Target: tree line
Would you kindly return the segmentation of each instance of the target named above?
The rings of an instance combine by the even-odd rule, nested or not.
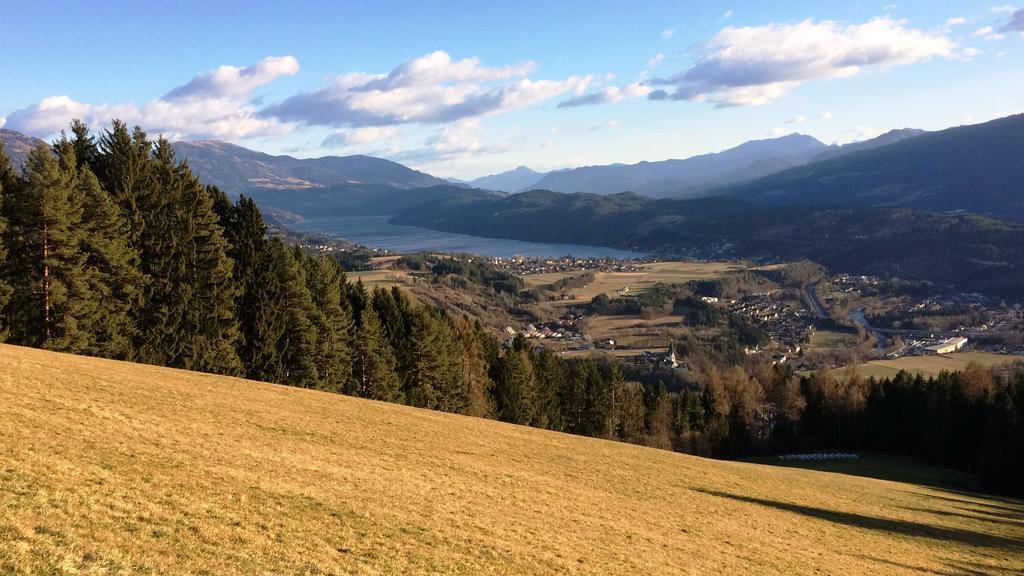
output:
[[[908,453],[977,473],[990,489],[1018,493],[1024,446],[1024,375],[972,371],[927,381],[902,375],[885,381],[841,380],[827,373],[798,378],[785,367],[704,365],[681,384],[633,383],[614,360],[567,360],[520,337],[504,344],[467,316],[453,316],[413,301],[401,290],[368,289],[360,282],[350,282],[337,257],[309,252],[270,237],[258,206],[245,196],[233,202],[217,188],[203,185],[162,137],[153,141],[141,130],[116,121],[96,139],[82,122],[74,121],[68,134],[31,152],[22,171],[15,170],[0,148],[0,338],[14,344],[235,376],[314,389],[711,456],[738,457],[772,451],[829,447]],[[444,267],[450,275],[477,272]],[[507,290],[505,278],[491,289]]]

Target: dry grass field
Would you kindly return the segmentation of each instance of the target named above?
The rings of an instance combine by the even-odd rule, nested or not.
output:
[[[848,346],[855,346],[860,342],[858,334],[852,333],[828,330],[817,330],[812,335],[810,341],[807,346],[810,349],[818,349]]]
[[[389,289],[394,286],[398,286],[404,288],[409,288],[413,281],[412,277],[405,271],[399,270],[386,269],[382,270],[358,271],[345,273],[350,281],[355,282],[361,279],[368,291],[372,291],[374,288],[381,287],[385,289]]]
[[[571,303],[589,302],[593,297],[599,294],[613,295],[617,291],[627,286],[632,293],[641,292],[659,283],[683,283],[693,280],[716,278],[730,271],[744,269],[740,264],[724,262],[673,262],[641,264],[639,272],[595,272],[595,281],[582,288],[574,288],[569,290],[575,297]],[[584,274],[579,271],[530,275],[522,276],[528,287],[549,285],[561,279]]]
[[[1024,503],[917,484],[867,478],[849,474],[703,459],[674,453],[243,380],[0,346],[0,574],[27,574],[1018,574],[1024,563]]]
[[[855,366],[857,373],[866,378],[873,376],[877,378],[892,377],[902,370],[912,373],[920,373],[926,377],[938,375],[941,371],[955,371],[962,370],[971,362],[976,362],[984,366],[995,366],[1015,361],[1024,361],[1023,357],[987,352],[971,351],[957,353],[947,356],[908,356],[900,358],[871,361]]]

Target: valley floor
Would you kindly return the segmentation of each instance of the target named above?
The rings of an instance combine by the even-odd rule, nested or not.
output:
[[[1024,563],[1024,502],[919,484],[760,464],[716,461],[640,447],[286,387],[0,345],[0,573],[358,574],[879,574],[1018,574]]]

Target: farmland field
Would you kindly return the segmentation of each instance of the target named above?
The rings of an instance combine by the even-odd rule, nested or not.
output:
[[[631,293],[641,292],[659,283],[684,283],[692,280],[716,278],[730,271],[743,269],[742,265],[725,262],[660,262],[638,265],[638,272],[595,272],[595,280],[585,287],[568,289],[574,296],[573,303],[585,302],[600,294],[614,295],[617,290],[628,287]],[[579,276],[584,271],[571,271],[522,276],[529,287],[548,285],[567,277]]]
[[[378,287],[389,289],[394,286],[407,287],[411,285],[412,279],[406,271],[387,269],[382,270],[356,271],[346,273],[348,278],[352,283],[361,279],[369,292]]]
[[[932,482],[881,480],[851,473],[711,460],[647,448],[245,380],[0,345],[0,573],[9,574],[823,574],[1017,574],[1024,563],[1024,501],[992,497]]]
[[[844,346],[855,346],[859,341],[858,334],[854,333],[826,330],[819,330],[814,332],[808,345],[808,348],[830,348]]]
[[[927,377],[937,375],[943,371],[953,371],[962,370],[971,362],[975,362],[985,366],[994,366],[1016,361],[1024,361],[1024,357],[985,352],[973,351],[969,352],[961,352],[946,356],[908,356],[900,358],[871,361],[855,367],[858,374],[864,377],[886,378],[896,375],[899,371],[903,370],[913,373],[919,373]]]

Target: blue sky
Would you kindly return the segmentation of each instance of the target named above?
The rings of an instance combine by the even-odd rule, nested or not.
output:
[[[116,116],[172,138],[227,140],[267,152],[307,156],[363,153],[387,157],[442,176],[472,177],[525,165],[538,169],[683,157],[722,149],[750,140],[801,131],[829,143],[861,139],[898,127],[941,128],[1024,112],[1024,6],[982,2],[640,2],[458,2],[404,3],[276,2],[76,3],[2,1],[0,117],[8,128],[47,137],[78,115],[97,127]]]

